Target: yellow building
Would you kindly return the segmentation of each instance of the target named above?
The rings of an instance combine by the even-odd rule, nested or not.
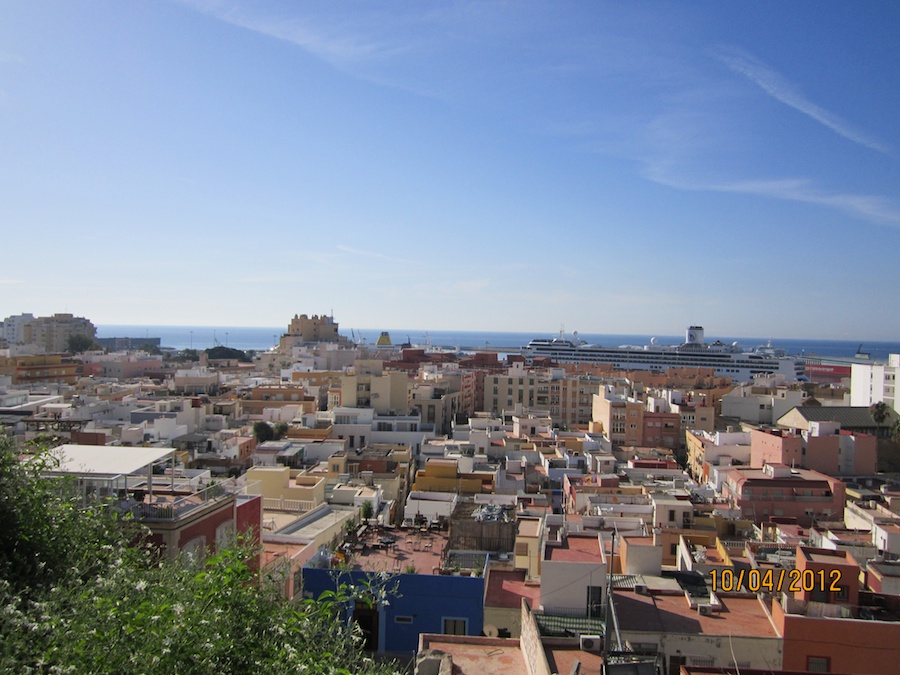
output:
[[[315,315],[311,317],[304,314],[294,316],[289,325],[286,332],[281,338],[279,344],[279,351],[288,354],[293,347],[305,343],[318,342],[349,343],[348,339],[339,335],[339,324],[330,316],[321,316]]]
[[[78,364],[60,354],[48,354],[44,355],[37,355],[6,357],[0,357],[0,374],[11,376],[13,385],[43,382],[52,382],[72,384],[76,383]]]
[[[329,404],[339,401],[338,406],[345,407],[372,407],[378,415],[405,414],[409,412],[409,378],[405,372],[397,371],[390,371],[380,374],[360,374],[346,375],[341,378],[339,397],[333,397],[329,391]]]
[[[517,532],[515,541],[514,560],[514,568],[526,570],[526,579],[540,578],[541,570],[541,537],[543,530],[543,522],[542,518],[524,517],[519,517],[517,521]]]
[[[286,466],[259,466],[248,469],[246,476],[248,494],[259,494],[264,498],[263,508],[299,511],[310,510],[325,502],[325,478],[305,475],[302,471],[292,470]]]
[[[494,474],[477,472],[464,474],[459,472],[458,459],[442,459],[436,458],[427,460],[425,468],[417,472],[412,490],[423,492],[443,492],[463,494],[493,493]]]

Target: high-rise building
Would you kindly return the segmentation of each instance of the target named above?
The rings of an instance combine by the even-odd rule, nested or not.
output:
[[[67,313],[58,313],[48,317],[35,317],[31,314],[25,314],[7,317],[3,322],[2,337],[6,339],[9,344],[30,345],[37,345],[45,354],[67,352],[70,338],[77,335],[83,336],[93,340],[96,335],[96,328],[88,319]]]

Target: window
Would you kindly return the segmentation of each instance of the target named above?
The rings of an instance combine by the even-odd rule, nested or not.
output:
[[[411,624],[414,618],[410,616],[396,616],[394,620],[396,623]]]
[[[670,555],[676,555],[677,551],[677,545],[676,543],[672,543],[671,545],[670,543]]]
[[[814,672],[819,672],[826,673],[830,672],[830,657],[808,656],[807,659],[807,671]]]
[[[443,634],[454,635],[466,635],[467,623],[467,619],[461,618],[443,618]]]
[[[676,518],[675,517],[675,510],[670,508],[669,512],[669,516],[668,518],[669,522],[674,522]]]

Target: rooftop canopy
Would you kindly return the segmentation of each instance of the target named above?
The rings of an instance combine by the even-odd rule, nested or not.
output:
[[[49,472],[56,473],[82,475],[87,474],[114,475],[132,474],[147,468],[151,464],[170,457],[175,450],[171,448],[160,448],[101,446],[65,444],[51,450],[60,463]]]

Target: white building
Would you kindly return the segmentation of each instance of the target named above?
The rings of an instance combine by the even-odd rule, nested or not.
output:
[[[805,397],[804,392],[798,388],[790,388],[782,386],[773,388],[762,388],[758,386],[745,384],[736,387],[721,399],[722,409],[721,416],[759,424],[773,424],[781,417],[792,409],[802,405]]]
[[[900,354],[890,354],[888,364],[851,364],[851,385],[850,406],[867,406],[880,402],[884,402],[895,411],[900,413],[900,403],[896,396],[896,386],[897,376],[900,371]]]

